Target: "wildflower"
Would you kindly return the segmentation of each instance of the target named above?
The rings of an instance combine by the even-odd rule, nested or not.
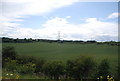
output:
[[[13,76],[13,74],[10,74],[10,76]]]
[[[16,75],[16,79],[19,79],[19,75]]]
[[[8,76],[10,74],[7,73],[6,75]]]
[[[109,77],[109,76],[110,75],[106,76]]]
[[[101,75],[100,78],[103,78]]]
[[[112,79],[113,79],[113,77],[109,78]]]
[[[108,75],[107,78],[108,79],[111,77]]]
[[[99,80],[99,76],[97,79]]]

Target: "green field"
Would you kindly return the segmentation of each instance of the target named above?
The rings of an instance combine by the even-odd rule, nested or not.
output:
[[[109,61],[112,68],[113,73],[114,72],[116,71],[115,68],[117,67],[118,59],[118,48],[117,46],[113,46],[105,44],[101,44],[99,45],[95,43],[91,44],[80,44],[64,43],[51,43],[41,42],[37,42],[35,43],[3,43],[3,47],[10,46],[16,47],[15,48],[16,52],[20,55],[33,56],[39,58],[43,58],[47,60],[48,61],[57,61],[59,60],[65,62],[70,59],[72,59],[76,58],[80,56],[88,56],[92,57],[97,61],[95,62],[100,62],[102,59],[107,58]]]

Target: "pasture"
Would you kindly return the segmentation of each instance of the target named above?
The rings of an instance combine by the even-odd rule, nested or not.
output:
[[[96,60],[97,63],[99,63],[102,59],[107,58],[109,60],[111,67],[112,72],[115,73],[116,73],[117,70],[116,69],[118,61],[118,48],[117,46],[113,46],[105,44],[102,44],[98,45],[97,43],[87,44],[81,44],[65,43],[55,43],[39,42],[36,42],[32,43],[3,43],[3,47],[11,46],[15,47],[15,51],[20,55],[33,56],[37,58],[43,58],[48,61],[61,61],[66,62],[67,60],[76,58],[80,56],[89,56]]]

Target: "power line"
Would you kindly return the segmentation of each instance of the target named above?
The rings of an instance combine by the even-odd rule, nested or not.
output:
[[[60,40],[60,31],[58,31],[58,40]]]

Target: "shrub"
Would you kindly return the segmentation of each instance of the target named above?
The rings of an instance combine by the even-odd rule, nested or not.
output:
[[[32,63],[27,63],[29,64],[23,64],[22,66],[22,64],[18,66],[17,67],[17,72],[21,74],[30,74],[34,73],[36,65]]]
[[[88,57],[81,57],[72,61],[68,61],[67,64],[67,71],[69,76],[74,78],[75,79],[79,80],[85,78],[91,77],[92,73],[93,73],[96,66],[96,64],[92,58]]]
[[[17,59],[19,64],[25,64],[30,63],[28,62],[35,63],[36,62],[36,58],[32,56],[19,56]]]
[[[43,72],[43,67],[46,61],[47,60],[45,60],[41,58],[40,59],[36,59],[35,65],[36,63],[35,73],[38,73]]]
[[[66,64],[66,78],[68,78],[68,79],[71,78],[74,75],[74,67],[76,66],[75,60],[68,60]],[[69,77],[69,78],[68,77]]]
[[[44,66],[44,73],[52,79],[54,79],[58,80],[61,74],[62,76],[64,73],[64,66],[62,62],[60,62],[54,61],[56,62],[46,63]]]
[[[104,79],[107,75],[110,75],[110,71],[108,70],[110,70],[110,66],[108,61],[109,60],[105,59],[103,60],[102,60],[98,67],[98,71],[97,75],[99,76],[103,76]]]
[[[15,51],[14,47],[12,47],[8,46],[8,47],[3,48],[2,54],[2,58],[5,59],[5,58],[9,58],[13,60],[15,60],[17,56],[17,55]]]
[[[18,65],[16,60],[10,60],[10,61],[5,63],[5,67],[7,71],[13,71],[17,70],[17,67]]]
[[[12,60],[9,62],[5,63],[5,68],[7,71],[20,73],[21,74],[30,74],[34,73],[36,65],[32,63],[23,64],[19,64],[18,65],[17,60]]]

